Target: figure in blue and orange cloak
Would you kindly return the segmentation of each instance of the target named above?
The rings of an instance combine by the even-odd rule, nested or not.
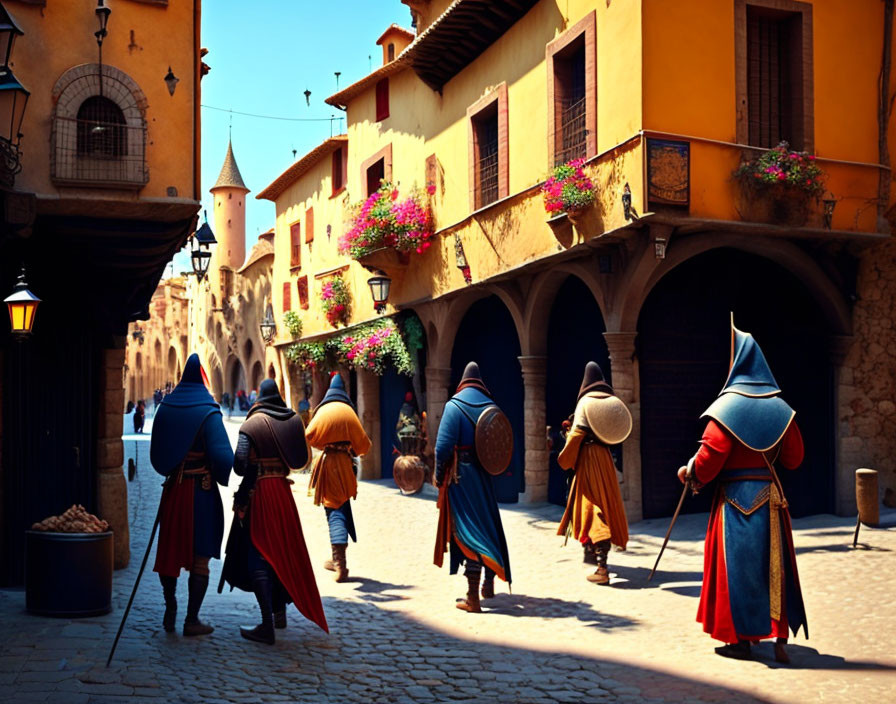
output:
[[[311,446],[322,451],[314,461],[309,486],[309,492],[314,492],[314,504],[325,506],[333,558],[324,562],[324,568],[335,572],[335,582],[346,582],[349,576],[346,553],[349,536],[357,543],[357,539],[350,501],[357,496],[357,480],[352,459],[367,453],[372,445],[357,415],[340,374],[334,372],[328,391],[316,409],[306,431],[306,439]]]
[[[159,574],[166,606],[162,625],[167,632],[174,631],[177,607],[176,582],[182,568],[190,572],[188,607],[182,631],[185,636],[205,635],[214,631],[213,627],[200,621],[198,614],[208,586],[210,557],[219,558],[224,529],[223,504],[215,483],[227,486],[234,457],[231,445],[226,433],[220,408],[208,391],[198,356],[194,353],[188,359],[180,382],[160,403],[154,417],[150,455],[152,465],[158,473],[166,477],[160,505],[159,540],[154,570]]]
[[[496,405],[482,379],[476,362],[470,362],[466,367],[456,393],[445,405],[437,436],[435,451],[435,481],[439,489],[438,507],[440,511],[433,564],[442,567],[445,550],[450,551],[450,574],[456,574],[461,563],[465,565],[464,573],[468,582],[467,596],[456,603],[457,608],[469,612],[481,612],[479,585],[483,565],[486,571],[481,593],[483,598],[493,598],[495,574],[510,584],[511,574],[508,549],[497,503],[492,477],[480,466],[476,456],[475,439],[475,420],[486,407]]]
[[[300,470],[308,464],[309,454],[302,418],[285,404],[274,379],[266,379],[261,385],[257,398],[239,432],[233,471],[244,478],[234,497],[234,517],[228,542],[222,576],[231,586],[254,592],[261,612],[261,624],[253,628],[240,628],[241,635],[252,641],[275,644],[275,628],[286,628],[286,604],[291,601],[303,615],[327,632],[328,627],[305,542],[301,524],[288,477],[291,470]]]
[[[801,627],[808,638],[807,620],[799,582],[789,513],[781,485],[773,466],[775,462],[792,471],[801,464],[805,452],[793,409],[779,396],[781,392],[755,339],[750,335],[733,327],[729,376],[719,396],[701,416],[709,419],[697,454],[678,472],[679,478],[697,490],[718,477],[706,536],[703,581],[697,619],[710,636],[727,644],[716,648],[718,655],[749,660],[751,643],[775,637],[775,659],[782,663],[790,662],[785,648],[790,628],[795,635]]]

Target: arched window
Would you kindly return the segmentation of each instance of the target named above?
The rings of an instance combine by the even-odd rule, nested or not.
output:
[[[77,113],[77,155],[95,158],[114,158],[127,155],[126,124],[123,112],[113,101],[101,96],[92,96],[83,101]]]

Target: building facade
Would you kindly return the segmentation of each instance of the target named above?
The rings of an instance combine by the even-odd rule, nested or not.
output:
[[[883,487],[896,490],[896,331],[891,320],[896,276],[889,147],[895,135],[888,106],[894,90],[891,3],[773,0],[597,2],[593,0],[498,0],[487,7],[471,0],[407,0],[417,32],[406,46],[401,31],[383,36],[396,42],[381,67],[326,100],[347,112],[347,132],[314,148],[258,195],[276,203],[273,305],[279,316],[292,309],[303,319],[303,341],[334,336],[321,308],[321,291],[338,272],[354,295],[349,327],[375,318],[366,284],[370,269],[384,269],[392,280],[387,312],[418,317],[425,331],[425,365],[418,371],[431,437],[465,363],[474,358],[518,434],[512,467],[495,481],[501,500],[562,501],[564,485],[549,438],[572,411],[585,361],[598,360],[634,416],[634,431],[622,449],[620,482],[630,519],[669,515],[679,491],[674,472],[692,453],[702,429],[697,417],[721,389],[727,372],[730,316],[758,339],[799,422],[809,449],[804,467],[784,480],[793,514],[855,512],[853,470],[863,466],[880,469]],[[338,240],[351,228],[355,205],[374,191],[382,178],[401,192],[425,188],[436,229],[431,248],[388,264],[338,253]],[[734,176],[735,170],[783,141],[822,169],[824,187],[816,201],[793,191],[779,204]],[[389,475],[387,448],[393,423],[383,412],[402,386],[356,369],[358,409],[381,448],[367,460],[364,476]],[[555,166],[580,158],[597,192],[594,205],[570,216],[545,213],[542,187]],[[294,342],[280,326],[275,343],[283,356]],[[317,373],[311,397],[319,397],[327,376]],[[304,391],[306,376],[290,374],[291,387]],[[706,510],[709,497],[698,497],[690,510]]]
[[[24,530],[34,522],[79,503],[108,521],[115,533],[115,565],[126,566],[129,555],[126,490],[121,437],[124,396],[125,338],[130,321],[148,318],[150,299],[167,262],[194,230],[199,202],[199,81],[206,69],[200,59],[200,0],[178,3],[120,0],[111,8],[103,3],[5,0],[1,10],[18,29],[8,68],[30,93],[19,135],[6,135],[4,143],[17,145],[18,163],[5,181],[3,230],[0,234],[0,289],[9,292],[22,265],[31,290],[42,299],[30,338],[19,344],[5,328],[0,332],[2,475],[2,558],[0,584],[16,584],[22,581]]]

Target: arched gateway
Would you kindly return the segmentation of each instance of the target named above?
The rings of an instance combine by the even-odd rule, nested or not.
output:
[[[835,380],[829,345],[834,329],[821,304],[798,277],[769,258],[725,247],[695,255],[665,274],[649,292],[638,317],[637,351],[640,375],[643,508],[645,518],[672,514],[680,489],[674,471],[694,453],[704,424],[698,416],[718,394],[727,375],[730,351],[729,312],[734,312],[736,326],[753,334],[763,350],[786,400],[795,410],[806,444],[806,458],[799,471],[780,473],[793,516],[833,511],[835,466]],[[688,511],[707,511],[710,491],[685,503]]]

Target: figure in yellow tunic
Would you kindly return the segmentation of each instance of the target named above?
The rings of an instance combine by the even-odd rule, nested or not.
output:
[[[363,428],[346,391],[341,376],[337,373],[332,377],[330,386],[324,398],[315,411],[305,433],[306,439],[311,446],[321,451],[313,463],[309,492],[314,490],[314,505],[324,505],[328,521],[332,551],[332,559],[325,562],[324,567],[336,572],[336,582],[345,582],[348,578],[346,551],[349,536],[357,542],[350,501],[357,496],[357,484],[352,457],[364,455],[370,448],[371,442]]]
[[[585,562],[598,566],[595,573],[588,576],[588,581],[599,584],[609,584],[610,580],[607,565],[607,558],[611,543],[625,550],[628,539],[628,526],[613,459],[608,446],[619,444],[627,438],[632,428],[631,413],[604,380],[602,371],[597,363],[589,362],[586,366],[571,427],[567,435],[565,445],[558,457],[558,463],[564,469],[575,469],[565,512],[558,530],[558,535],[565,535],[569,529],[574,538],[584,544]]]

